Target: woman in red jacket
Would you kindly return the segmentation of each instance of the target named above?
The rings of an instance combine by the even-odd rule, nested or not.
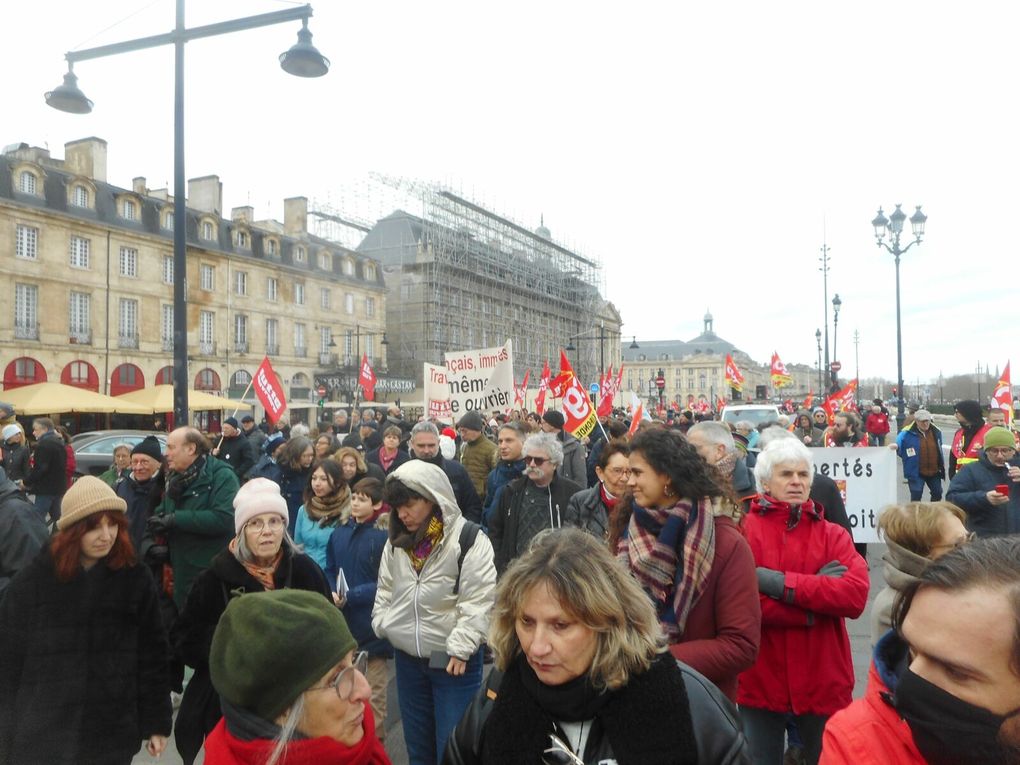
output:
[[[794,439],[784,438],[770,443],[759,456],[754,471],[760,493],[744,521],[745,533],[755,558],[762,617],[760,652],[756,664],[739,677],[738,702],[755,765],[782,765],[786,719],[791,714],[803,740],[806,762],[815,765],[820,755],[822,733],[827,717],[851,703],[854,678],[850,645],[843,618],[857,618],[866,606],[869,584],[868,569],[845,529],[824,519],[822,511],[808,498],[813,472],[809,449]]]
[[[633,496],[619,501],[609,545],[653,599],[673,656],[703,674],[732,700],[736,698],[738,674],[755,664],[761,625],[754,559],[737,523],[742,511],[716,469],[707,465],[692,445],[678,432],[651,428],[637,435],[631,445],[629,487]]]

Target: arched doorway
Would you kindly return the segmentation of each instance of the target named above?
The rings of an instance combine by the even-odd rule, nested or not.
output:
[[[9,390],[24,386],[47,381],[47,375],[43,366],[36,360],[30,357],[19,357],[10,362],[6,367],[3,380],[4,390]]]
[[[155,378],[155,385],[173,385],[173,376],[174,370],[173,366],[165,366],[158,371]]]
[[[60,381],[63,384],[80,388],[99,393],[99,380],[97,371],[93,365],[83,360],[77,360],[69,363],[62,369]]]
[[[227,392],[228,397],[239,400],[243,397],[253,376],[246,370],[240,369],[231,374],[230,385]]]
[[[145,384],[143,372],[138,366],[128,363],[124,363],[115,368],[111,376],[110,391],[110,395],[115,396],[144,388]]]
[[[204,368],[196,376],[194,384],[195,390],[213,393],[219,393],[221,390],[221,384],[219,376],[215,371],[209,368]]]

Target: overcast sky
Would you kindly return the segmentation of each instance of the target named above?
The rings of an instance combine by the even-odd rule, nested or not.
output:
[[[763,362],[777,349],[784,361],[814,364],[824,301],[818,259],[824,238],[830,248],[829,299],[837,291],[843,301],[837,349],[845,371],[854,374],[853,332],[860,331],[860,376],[896,376],[894,258],[876,246],[870,223],[879,205],[911,214],[918,203],[929,217],[925,240],[901,260],[905,378],[909,384],[1020,358],[1015,295],[1020,286],[1013,225],[1017,208],[1020,50],[1015,42],[1020,6],[1010,3],[856,2],[602,3],[342,2],[318,0],[311,26],[315,44],[333,63],[326,78],[305,80],[283,74],[276,57],[296,40],[297,23],[197,41],[187,46],[187,177],[218,174],[224,184],[224,209],[251,203],[258,217],[282,219],[284,197],[302,195],[352,206],[358,201],[337,191],[370,171],[440,183],[532,228],[542,214],[555,239],[604,263],[608,296],[624,315],[624,333],[643,339],[689,339],[698,334],[706,307],[713,311],[716,332]],[[67,115],[45,107],[42,95],[61,81],[65,51],[168,31],[174,21],[174,0],[127,0],[111,3],[37,0],[5,4],[0,66],[6,74],[2,142],[47,145],[60,158],[64,142],[94,134],[109,141],[109,181],[127,188],[139,174],[155,189],[172,181],[172,49],[159,49],[77,64],[78,84],[97,106],[90,116]],[[191,1],[189,26],[281,9],[290,2]]]

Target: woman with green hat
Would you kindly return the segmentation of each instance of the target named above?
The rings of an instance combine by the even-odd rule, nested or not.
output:
[[[156,586],[148,568],[138,564],[128,531],[125,502],[97,477],[83,476],[65,493],[56,533],[32,563],[15,576],[0,603],[0,763],[94,764],[129,764],[144,739],[150,756],[161,755],[171,728],[170,684],[168,667],[169,647],[160,614]]]
[[[356,643],[340,611],[318,594],[296,590],[255,593],[233,600],[225,611],[212,639],[209,661],[213,685],[219,693],[224,716],[206,740],[206,762],[227,765],[388,765],[390,761],[374,732],[375,726],[370,704],[371,690],[365,675],[366,654],[356,652]]]

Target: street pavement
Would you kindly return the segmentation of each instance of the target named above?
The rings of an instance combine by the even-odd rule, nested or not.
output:
[[[875,596],[885,585],[882,567],[882,558],[886,545],[872,544],[867,547],[871,584],[867,608],[860,618],[846,621],[850,639],[856,681],[854,693],[855,698],[862,696],[865,690],[871,655],[870,612]],[[394,765],[407,765],[408,761],[397,701],[396,685],[393,677],[391,663],[391,676],[388,692],[388,710],[385,745]],[[166,752],[159,760],[152,758],[144,751],[134,758],[133,765],[156,765],[181,765],[182,761],[170,739]],[[939,417],[937,424],[943,433],[944,440],[950,443],[957,424],[949,418]],[[909,501],[909,492],[903,478],[898,478],[897,500],[901,503]],[[196,763],[204,762],[201,755]]]

